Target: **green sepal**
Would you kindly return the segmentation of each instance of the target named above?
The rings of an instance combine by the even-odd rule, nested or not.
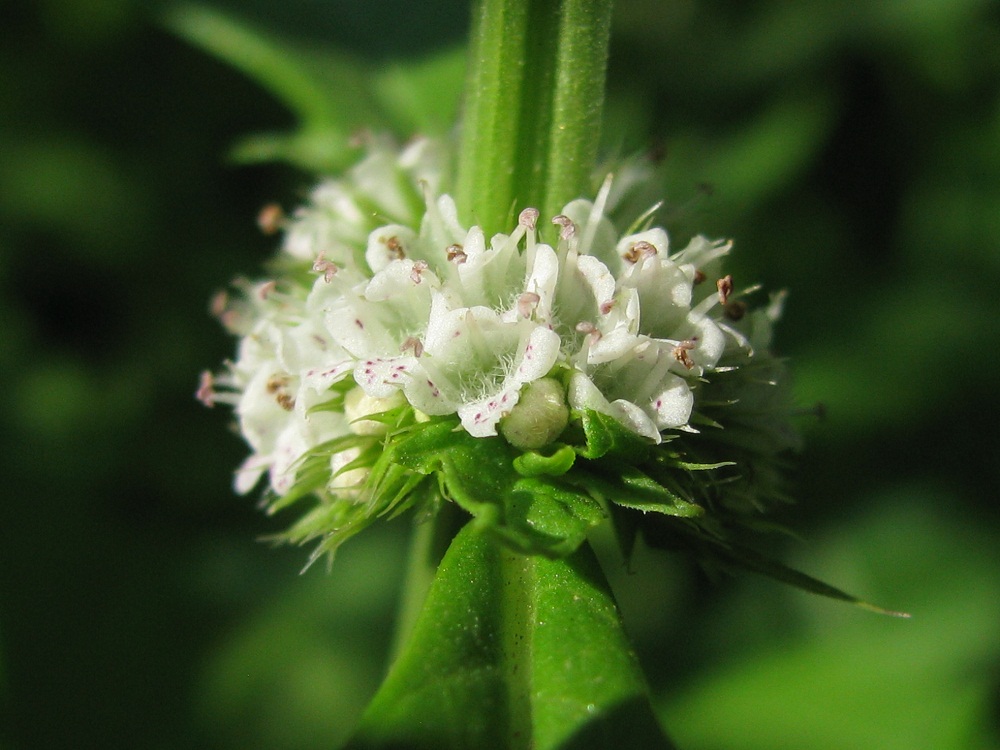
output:
[[[566,445],[560,445],[549,455],[544,455],[537,451],[527,451],[514,459],[513,464],[516,471],[523,476],[529,477],[538,476],[561,476],[567,473],[575,463],[577,454],[573,447]]]
[[[574,415],[578,418],[584,434],[585,444],[577,447],[577,451],[583,458],[594,459],[605,457],[621,458],[633,464],[641,462],[647,458],[654,447],[651,441],[638,435],[624,426],[615,417],[593,410],[581,410]]]
[[[444,557],[407,643],[364,715],[347,749],[400,748],[415,750],[463,750],[471,748],[555,750],[559,748],[641,748],[663,750],[671,748],[650,707],[647,688],[608,586],[591,551],[585,546],[569,558],[560,559],[514,554],[470,524],[458,533]]]
[[[852,595],[765,555],[743,546],[710,539],[706,543],[712,547],[712,559],[722,567],[753,572],[792,586],[801,590],[828,598],[846,602],[856,606],[879,614],[904,618],[911,617],[908,613],[885,609]]]
[[[591,527],[605,518],[603,506],[588,493],[573,485],[543,472],[525,477],[515,467],[515,462],[522,454],[500,437],[475,438],[462,429],[454,419],[442,419],[414,425],[405,433],[396,435],[388,443],[379,461],[407,469],[420,475],[436,475],[441,494],[474,516],[474,525],[495,535],[515,550],[552,556],[568,555],[580,545]],[[566,451],[556,451],[550,469],[566,462]],[[540,454],[537,459],[527,459],[528,465],[537,467],[544,463]]]

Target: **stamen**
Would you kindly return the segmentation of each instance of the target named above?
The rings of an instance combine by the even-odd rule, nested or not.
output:
[[[429,267],[427,262],[422,260],[416,260],[413,264],[410,274],[410,278],[414,284],[420,284],[422,281],[422,275]]]
[[[229,299],[227,292],[223,291],[218,291],[212,298],[210,304],[210,312],[212,316],[221,319],[226,312],[228,307]]]
[[[325,282],[330,283],[339,270],[336,264],[330,261],[325,258],[325,252],[321,252],[317,257],[312,267],[313,272],[322,273]]]
[[[693,284],[696,285],[703,283],[707,277],[705,273],[701,269],[696,269],[693,281]]]
[[[456,243],[451,245],[446,248],[446,254],[447,260],[456,264],[462,264],[466,262],[468,257],[464,250],[462,245]]]
[[[266,389],[269,394],[274,394],[283,389],[286,388],[290,381],[289,376],[282,374],[275,374],[270,377],[266,383]]]
[[[284,226],[285,220],[284,212],[281,206],[276,203],[271,203],[264,206],[257,215],[257,224],[262,233],[266,235],[272,235],[276,233]]]
[[[404,247],[397,236],[392,236],[388,238],[380,241],[383,241],[389,253],[393,258],[398,260],[406,257]]]
[[[207,370],[201,373],[200,378],[199,386],[195,394],[197,399],[205,406],[210,408],[214,407],[216,394],[214,390],[214,377],[212,373]]]
[[[568,241],[576,235],[576,227],[570,218],[564,215],[558,215],[552,219],[552,224],[557,225],[561,227],[560,234],[560,239],[563,240]]]
[[[717,286],[720,304],[724,306],[727,304],[729,297],[733,290],[733,280],[731,275],[727,275],[717,281]]]
[[[530,318],[541,299],[537,293],[531,292],[524,292],[519,297],[517,303],[517,309],[520,315],[525,318]]]
[[[401,352],[406,352],[412,349],[413,356],[418,358],[422,356],[424,349],[422,342],[417,337],[409,336],[403,342],[400,348]]]
[[[257,290],[257,294],[261,300],[266,300],[271,293],[274,292],[277,286],[276,281],[270,280],[260,285]]]
[[[608,315],[613,309],[616,304],[617,300],[613,298],[604,302],[599,306],[599,310],[602,315]]]
[[[519,215],[518,221],[519,225],[529,231],[534,231],[539,217],[540,213],[537,209],[529,207],[524,209]]]
[[[689,352],[695,348],[697,339],[693,338],[681,342],[673,348],[672,353],[676,360],[689,370],[694,367],[694,362],[690,357]]]
[[[639,260],[655,256],[657,252],[655,246],[646,241],[639,241],[632,245],[624,255],[624,259],[629,262],[634,264],[639,262]]]

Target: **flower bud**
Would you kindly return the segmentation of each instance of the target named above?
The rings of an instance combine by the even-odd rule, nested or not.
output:
[[[530,450],[540,448],[553,442],[563,431],[568,424],[569,414],[563,386],[554,378],[543,378],[527,384],[523,389],[518,402],[507,416],[500,420],[499,428],[504,437],[514,446],[523,450]]]

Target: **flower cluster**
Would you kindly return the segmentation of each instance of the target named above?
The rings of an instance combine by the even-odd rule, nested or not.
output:
[[[323,182],[313,191],[308,205],[286,219],[271,208],[261,217],[266,228],[283,228],[284,240],[272,281],[240,283],[243,294],[215,302],[226,327],[241,337],[238,355],[220,374],[204,374],[198,396],[206,403],[232,402],[252,454],[237,473],[236,489],[247,493],[265,472],[277,498],[300,493],[306,458],[314,468],[307,489],[332,503],[363,504],[382,489],[368,483],[373,464],[402,426],[444,420],[470,438],[500,440],[516,454],[587,442],[591,433],[580,426],[587,414],[604,416],[638,444],[658,447],[717,422],[711,410],[728,406],[738,415],[741,400],[782,402],[764,411],[779,415],[770,453],[795,443],[785,424],[784,391],[773,387],[778,365],[765,351],[781,300],[754,311],[721,268],[731,243],[696,237],[680,251],[671,250],[667,233],[643,215],[622,235],[611,220],[623,179],[606,179],[593,200],[574,200],[553,218],[527,207],[513,220],[511,232],[487,237],[479,226],[464,227],[446,190],[448,170],[441,144],[421,139],[398,153],[379,145],[343,179]],[[591,481],[586,493],[600,495]]]

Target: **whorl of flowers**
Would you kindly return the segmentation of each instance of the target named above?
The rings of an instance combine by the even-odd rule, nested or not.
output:
[[[766,352],[780,298],[755,311],[722,266],[732,244],[696,236],[682,249],[672,250],[666,232],[642,215],[623,234],[612,221],[621,192],[631,183],[628,172],[607,178],[593,200],[575,199],[553,218],[527,206],[512,220],[509,232],[487,237],[478,226],[464,227],[447,192],[448,165],[442,144],[421,139],[399,153],[379,144],[344,179],[321,182],[306,205],[285,219],[273,208],[261,215],[266,228],[284,230],[284,241],[270,281],[238,282],[242,294],[216,300],[217,313],[240,340],[238,355],[220,374],[204,374],[198,396],[206,403],[231,402],[253,453],[236,473],[236,489],[248,493],[266,473],[274,510],[309,496],[317,503],[290,533],[294,540],[321,538],[328,551],[379,515],[419,504],[453,500],[516,547],[559,554],[570,549],[615,505],[677,518],[699,533],[714,534],[732,518],[749,515],[779,495],[774,456],[793,444],[781,365]]]

